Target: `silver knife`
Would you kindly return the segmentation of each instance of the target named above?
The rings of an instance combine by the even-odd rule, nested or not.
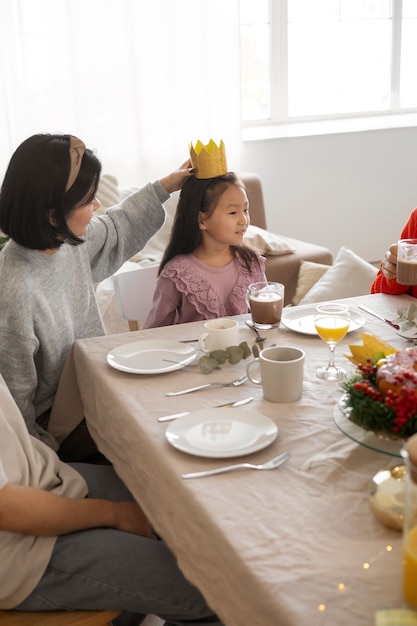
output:
[[[365,306],[359,304],[358,307],[362,310],[386,323],[398,331],[401,327],[390,320],[385,318],[377,313],[371,310]]]
[[[244,399],[236,401],[236,402],[220,404],[213,408],[228,407],[238,407],[247,404],[253,400],[253,397],[249,397]],[[190,414],[190,412],[185,412],[159,417],[157,420],[161,422],[170,421]]]

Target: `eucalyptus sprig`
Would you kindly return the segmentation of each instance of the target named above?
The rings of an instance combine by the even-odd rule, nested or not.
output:
[[[252,354],[256,359],[259,355],[259,348],[257,344],[254,344],[251,349],[246,341],[241,343],[237,346],[233,346],[229,347],[224,350],[215,350],[201,357],[198,363],[203,374],[209,374],[227,362],[233,365],[238,363],[243,359],[247,359]]]
[[[417,307],[415,304],[411,303],[405,312],[401,309],[397,311],[398,317],[395,322],[400,325],[402,332],[406,332],[412,329],[417,329],[417,322],[416,318],[417,314]]]

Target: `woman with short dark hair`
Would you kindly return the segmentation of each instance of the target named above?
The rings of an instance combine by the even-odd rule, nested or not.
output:
[[[74,340],[103,335],[105,331],[92,286],[111,275],[127,260],[140,250],[163,224],[165,215],[162,203],[192,175],[189,162],[184,163],[180,169],[160,180],[146,186],[100,216],[93,217],[100,204],[96,197],[101,169],[100,160],[75,136],[57,134],[37,134],[24,141],[12,155],[0,192],[0,228],[10,239],[0,254],[0,371],[24,417],[29,432],[57,451],[58,443],[47,430],[48,419],[65,359]],[[89,439],[85,424],[79,440],[74,436],[62,444],[60,455],[67,460],[83,459],[96,449],[89,444],[83,450],[83,438]]]

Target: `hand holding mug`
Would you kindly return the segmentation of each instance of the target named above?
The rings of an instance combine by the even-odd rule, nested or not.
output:
[[[397,264],[398,244],[396,243],[391,245],[389,249],[385,254],[380,267],[381,271],[385,278],[389,280],[395,279],[397,276]]]
[[[396,276],[398,284],[405,285],[417,285],[417,239],[403,239],[398,241],[397,248],[397,255]]]

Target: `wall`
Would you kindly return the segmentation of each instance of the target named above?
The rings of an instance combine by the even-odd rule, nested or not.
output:
[[[241,171],[256,172],[262,179],[269,230],[274,232],[320,244],[330,248],[335,255],[342,244],[348,247],[368,261],[378,261],[392,242],[397,240],[402,227],[411,211],[417,204],[417,126],[414,127],[298,137],[244,141]]]

